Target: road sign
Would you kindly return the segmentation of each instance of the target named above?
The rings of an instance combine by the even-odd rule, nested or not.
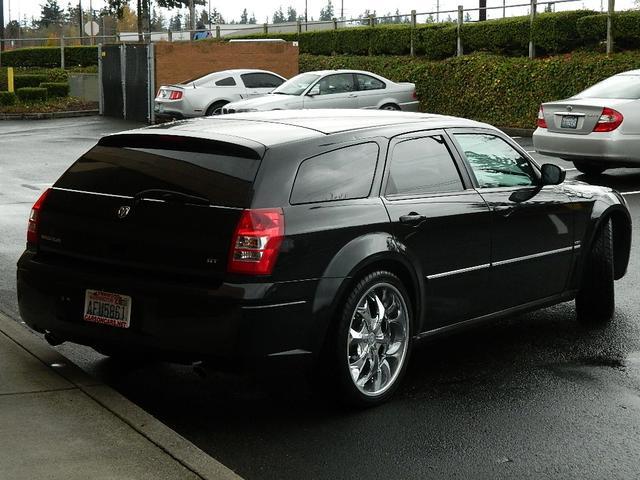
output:
[[[94,36],[98,34],[99,32],[99,27],[98,23],[94,21],[89,21],[91,22],[87,22],[84,26],[84,30],[87,35]]]

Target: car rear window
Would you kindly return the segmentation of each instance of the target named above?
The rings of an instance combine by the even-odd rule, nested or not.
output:
[[[219,80],[215,82],[216,87],[217,86],[236,86],[236,83],[233,77],[226,77],[224,78]]]
[[[291,195],[290,204],[310,203],[363,198],[369,195],[376,167],[379,151],[378,145],[372,142],[342,148],[313,157],[302,162],[298,170]]]
[[[105,138],[73,164],[54,186],[73,190],[131,197],[142,191],[150,189],[167,189],[207,198],[214,205],[236,207],[249,207],[253,189],[253,182],[260,164],[260,156],[255,150],[238,145],[186,137],[150,135],[124,135]]]
[[[591,87],[576,95],[572,98],[593,98],[616,99],[640,99],[640,75],[616,75],[605,80]]]

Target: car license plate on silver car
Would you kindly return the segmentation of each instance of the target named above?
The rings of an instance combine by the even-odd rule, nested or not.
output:
[[[561,120],[561,128],[575,129],[577,128],[578,118],[577,116],[570,116],[566,115],[568,116],[563,116]]]
[[[120,328],[129,328],[130,324],[130,313],[132,300],[130,296],[107,292],[94,290],[86,290],[83,319],[89,322],[102,324]]]

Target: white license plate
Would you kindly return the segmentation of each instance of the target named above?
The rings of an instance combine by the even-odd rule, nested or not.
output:
[[[561,120],[561,128],[577,129],[578,118],[575,116],[563,116]]]
[[[107,325],[120,328],[128,328],[130,325],[130,316],[132,300],[130,296],[107,292],[94,290],[86,290],[83,317],[85,321]]]

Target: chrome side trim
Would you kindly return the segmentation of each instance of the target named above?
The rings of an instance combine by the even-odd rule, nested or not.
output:
[[[475,266],[468,267],[452,271],[438,273],[436,274],[426,276],[428,280],[432,280],[469,272],[491,267],[491,264],[483,264]]]
[[[301,301],[296,301],[283,303],[266,305],[247,306],[243,306],[240,308],[245,309],[256,309],[275,308],[279,307],[297,305],[305,304],[307,303],[306,299]]]
[[[557,112],[553,112],[554,115],[563,116],[568,116],[585,117],[586,115],[585,113],[567,112],[559,111]]]
[[[569,247],[565,247],[558,249],[553,250],[529,255],[500,261],[492,263],[492,266],[499,266],[519,262],[551,255],[572,251],[575,247],[571,246]]]
[[[299,355],[310,354],[313,352],[301,349],[294,349],[294,350],[273,353],[266,355],[269,357],[282,356]]]

